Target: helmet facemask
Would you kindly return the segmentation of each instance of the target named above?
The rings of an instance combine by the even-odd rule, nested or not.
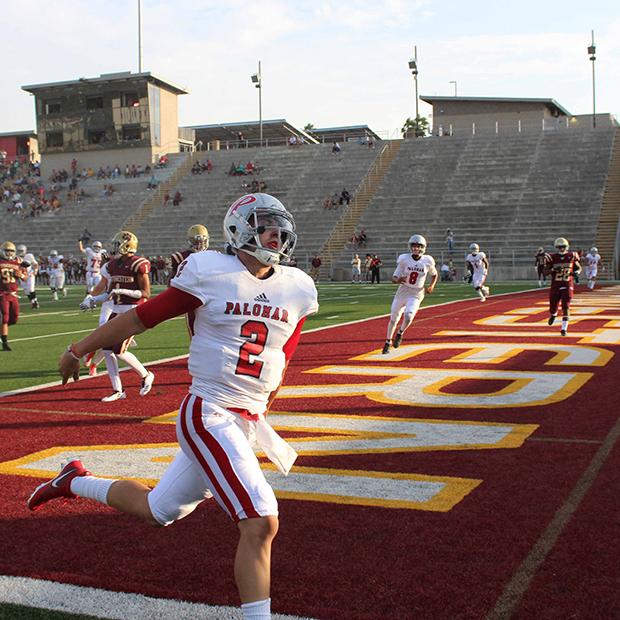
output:
[[[8,241],[3,243],[0,249],[2,255],[5,259],[10,260],[16,258],[16,250],[15,245],[11,242]]]
[[[188,246],[192,252],[199,252],[207,250],[209,246],[209,234],[207,228],[201,225],[193,225],[188,230]]]
[[[269,266],[285,262],[292,256],[297,240],[294,221],[292,216],[277,199],[265,194],[256,194],[246,196],[234,203],[225,217],[224,226],[225,235],[230,245],[237,250],[241,250],[253,256],[264,265]],[[277,231],[277,235],[264,235],[273,230]]]

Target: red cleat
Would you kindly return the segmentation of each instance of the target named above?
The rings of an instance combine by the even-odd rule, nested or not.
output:
[[[65,499],[73,499],[77,497],[70,491],[70,484],[73,479],[77,477],[92,475],[87,471],[79,460],[75,459],[65,464],[59,474],[49,481],[38,486],[30,497],[27,503],[28,508],[32,511],[37,510],[51,500],[63,498]]]

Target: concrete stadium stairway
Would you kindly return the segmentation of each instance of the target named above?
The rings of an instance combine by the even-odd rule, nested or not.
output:
[[[598,277],[603,279],[616,278],[620,275],[615,273],[612,264],[617,264],[618,256],[614,262],[614,252],[618,229],[620,222],[620,128],[615,130],[612,156],[605,185],[600,215],[596,235],[596,244],[603,263],[606,267],[605,271],[599,270]]]

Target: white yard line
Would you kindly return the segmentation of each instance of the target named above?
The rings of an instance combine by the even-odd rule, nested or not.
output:
[[[227,606],[217,606],[171,599],[157,598],[134,593],[117,592],[96,588],[85,587],[22,577],[0,576],[0,602],[77,614],[83,614],[99,618],[123,620],[127,618],[156,618],[160,620],[194,620],[198,618],[209,620],[241,620],[242,614],[240,608]],[[311,620],[301,617],[273,613],[271,617],[275,620]]]

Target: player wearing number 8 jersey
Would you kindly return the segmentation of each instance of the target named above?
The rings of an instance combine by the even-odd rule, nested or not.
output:
[[[564,238],[557,238],[554,243],[557,253],[548,254],[545,263],[545,271],[547,275],[551,275],[551,284],[549,296],[549,311],[550,315],[548,321],[549,326],[553,324],[557,315],[560,301],[563,313],[561,331],[561,336],[566,336],[568,327],[570,305],[574,291],[574,276],[581,271],[579,256],[576,252],[569,251],[569,242]]]
[[[79,372],[79,358],[89,352],[128,338],[175,316],[194,310],[196,315],[188,362],[193,384],[180,408],[176,430],[181,449],[153,491],[137,481],[104,479],[91,476],[78,461],[69,462],[57,477],[37,488],[27,504],[32,511],[53,499],[79,496],[94,499],[155,525],[168,525],[190,514],[204,499],[213,496],[225,512],[238,524],[239,540],[235,561],[235,576],[245,618],[270,618],[270,547],[278,528],[278,510],[275,495],[263,474],[252,448],[257,443],[283,474],[288,472],[297,454],[266,422],[264,416],[283,378],[286,366],[297,344],[305,317],[318,311],[317,292],[311,279],[302,271],[279,263],[292,255],[296,240],[293,217],[277,199],[265,194],[250,194],[239,199],[230,207],[224,221],[224,232],[234,255],[225,255],[210,251],[194,253],[181,263],[170,287],[155,298],[101,326],[82,341],[72,344],[58,364],[64,382]]]
[[[392,344],[396,349],[400,346],[404,332],[411,324],[424,297],[425,291],[429,294],[433,292],[438,276],[433,257],[425,254],[426,248],[426,241],[424,237],[416,234],[411,236],[409,240],[410,253],[401,254],[397,260],[397,266],[392,278],[392,282],[400,285],[396,292],[392,302],[390,319],[388,324],[386,340],[382,351],[383,355],[388,353]],[[431,283],[425,288],[427,275],[431,275]],[[402,321],[398,330],[395,334],[394,333],[402,315]]]

